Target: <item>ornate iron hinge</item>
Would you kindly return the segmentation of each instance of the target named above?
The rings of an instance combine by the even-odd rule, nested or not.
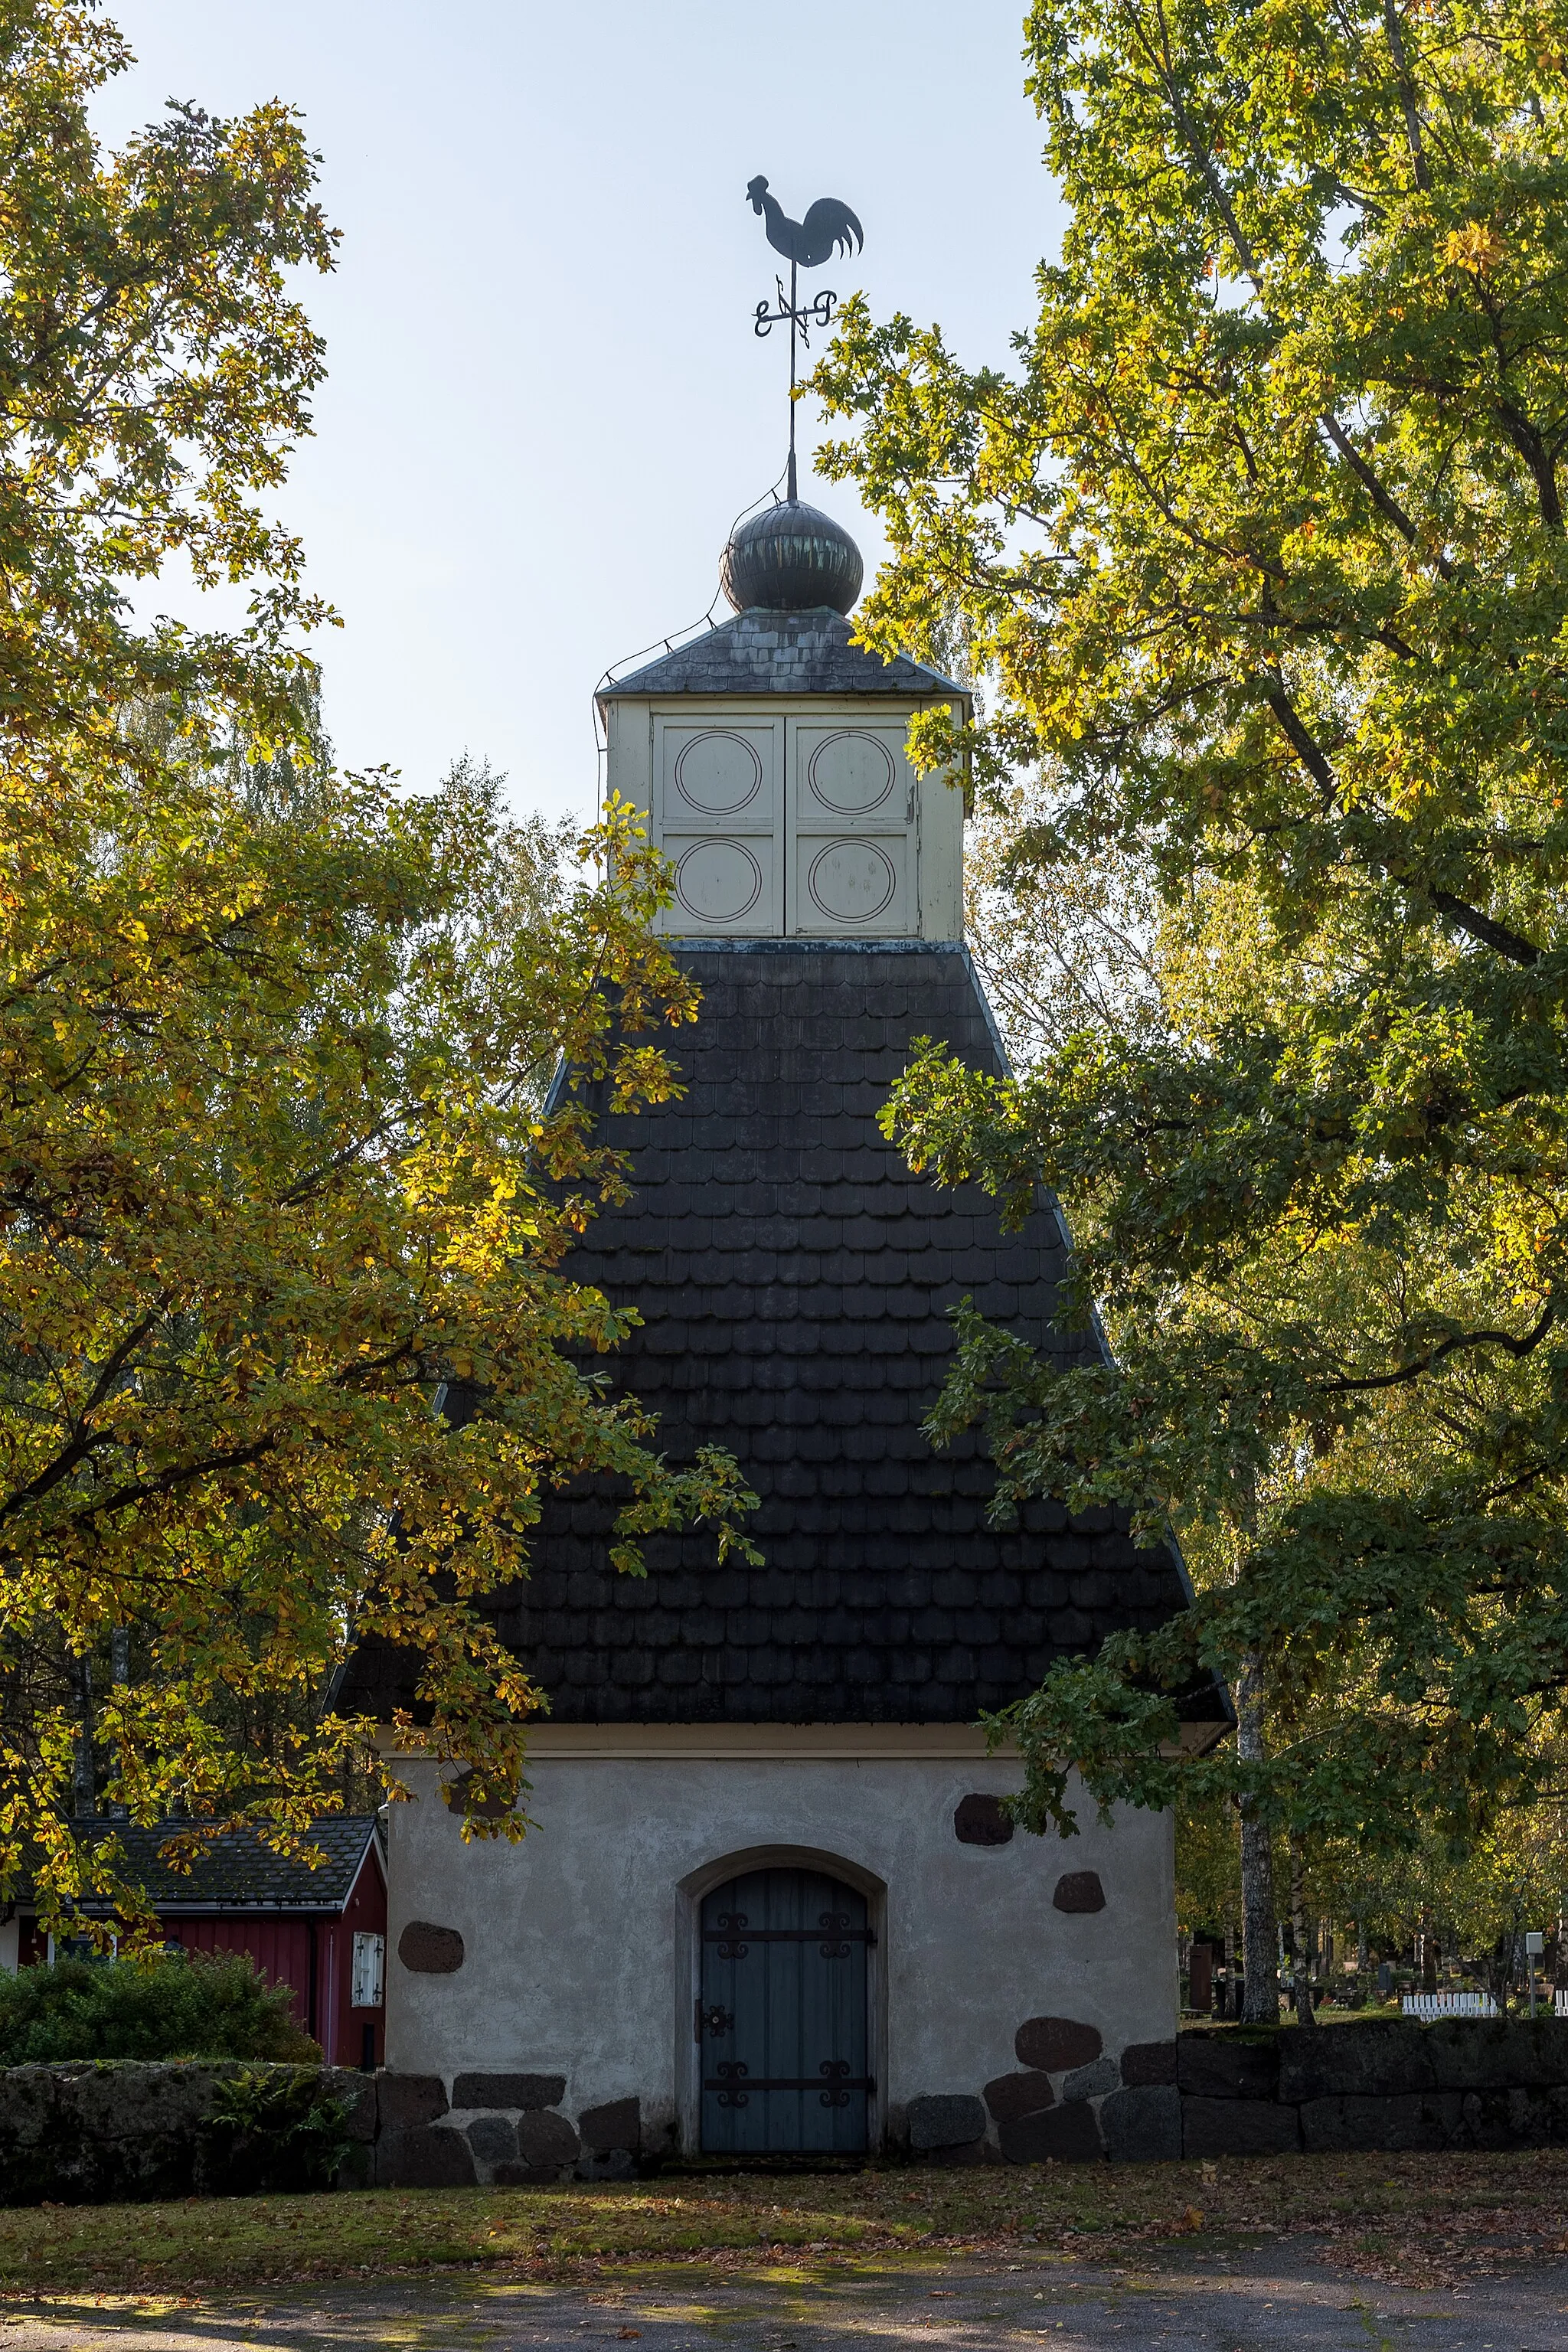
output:
[[[870,1927],[850,1926],[848,1914],[824,1913],[816,1928],[754,1928],[744,1914],[719,1914],[715,1926],[702,1929],[702,1941],[718,1945],[718,1957],[722,1959],[741,1959],[748,1957],[750,1942],[806,1943],[819,1942],[822,1958],[848,1958],[852,1944],[862,1943],[868,1948],[875,1947],[876,1937]]]
[[[823,2061],[816,2077],[779,2078],[752,2078],[744,2062],[722,2061],[718,2063],[715,2077],[704,2080],[703,2090],[717,2093],[721,2107],[745,2107],[750,2091],[817,2091],[823,2107],[846,2107],[853,2092],[876,2093],[874,2077],[850,2077],[847,2060]]]

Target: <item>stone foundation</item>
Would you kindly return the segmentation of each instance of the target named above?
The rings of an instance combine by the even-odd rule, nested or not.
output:
[[[1121,2161],[1158,2161],[1182,2155],[1182,2119],[1175,2041],[1130,2043],[1115,2054],[1106,2052],[1099,2028],[1084,2021],[1060,2016],[1026,2018],[1016,2028],[1014,2046],[1018,2068],[986,2082],[980,2095],[928,2095],[909,2102],[904,2129],[910,2156],[937,2163],[1004,2161],[1094,2160],[1108,2155]]]

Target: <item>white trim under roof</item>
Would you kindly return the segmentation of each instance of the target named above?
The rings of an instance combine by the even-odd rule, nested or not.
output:
[[[530,1726],[527,1732],[528,1755],[533,1759],[745,1759],[862,1760],[876,1759],[984,1759],[988,1752],[985,1733],[975,1726],[880,1723],[857,1724],[718,1723],[712,1724],[561,1724],[545,1721]],[[389,1755],[416,1756],[426,1752],[414,1746],[401,1747],[391,1727],[384,1727],[378,1745]],[[1010,1742],[994,1752],[1004,1759],[1016,1757]]]
[[[990,1748],[984,1730],[974,1725],[871,1723],[840,1724],[719,1723],[715,1724],[561,1724],[545,1721],[531,1726],[527,1732],[528,1754],[533,1760],[849,1760],[910,1759],[1016,1762],[1020,1753],[1012,1740]],[[1183,1724],[1180,1748],[1201,1753],[1229,1730],[1229,1724]],[[376,1743],[388,1757],[418,1758],[428,1751],[398,1744],[398,1735],[385,1725]]]

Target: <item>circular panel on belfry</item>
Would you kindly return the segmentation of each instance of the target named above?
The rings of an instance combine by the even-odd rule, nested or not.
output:
[[[706,815],[737,814],[757,795],[763,782],[763,765],[755,748],[742,736],[714,730],[696,737],[683,747],[676,765],[675,783],[681,798]]]
[[[740,843],[723,841],[698,843],[681,857],[676,870],[675,891],[677,901],[688,913],[709,924],[731,922],[742,919],[755,905],[763,891],[763,875],[756,858]]]
[[[817,746],[809,762],[809,781],[814,796],[826,806],[841,814],[864,814],[878,808],[891,794],[895,781],[894,764],[884,744],[872,734],[846,732],[833,735]]]
[[[820,911],[837,922],[853,923],[872,920],[889,906],[898,885],[894,870],[887,856],[872,842],[837,841],[822,849],[812,862],[806,881],[810,896]]]

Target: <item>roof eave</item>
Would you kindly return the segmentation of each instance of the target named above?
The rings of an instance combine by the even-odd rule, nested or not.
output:
[[[149,1891],[149,1908],[160,1916],[262,1913],[333,1917],[341,1916],[348,1907],[363,1871],[363,1859],[348,1884],[332,1892],[318,1894],[312,1897],[219,1895],[197,1895],[164,1899]],[[75,1904],[72,1907],[85,1916],[115,1916],[116,1906],[106,1899],[95,1898]],[[38,1907],[35,1892],[14,1897],[18,1911],[34,1915]]]
[[[683,646],[668,646],[664,655],[619,679],[610,677],[595,690],[595,702],[602,718],[610,703],[622,700],[655,700],[670,694],[718,700],[741,693],[764,698],[771,689],[766,685],[739,680],[718,687],[706,682],[694,686],[667,675],[671,666],[710,644],[713,637],[731,634],[752,614],[747,612],[712,627],[708,636],[690,639]],[[885,673],[900,667],[915,674],[913,679],[902,678],[863,690],[937,700],[961,699],[967,712],[973,700],[973,689],[903,653],[886,658],[851,642],[850,650]],[[814,608],[826,622],[841,624],[845,618],[829,606]],[[810,614],[783,614],[776,618],[797,621],[813,617]],[[794,696],[809,689],[784,687],[777,691]],[[840,694],[848,689],[827,689]]]

